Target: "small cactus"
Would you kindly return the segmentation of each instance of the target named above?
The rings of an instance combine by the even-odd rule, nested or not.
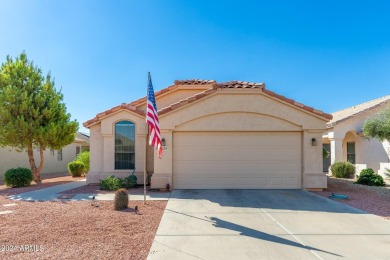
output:
[[[122,189],[118,189],[115,194],[114,205],[114,209],[119,211],[128,208],[128,192],[126,189],[120,188]]]

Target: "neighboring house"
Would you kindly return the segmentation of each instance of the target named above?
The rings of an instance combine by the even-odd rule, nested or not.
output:
[[[381,142],[377,139],[372,138],[368,139],[362,134],[362,127],[365,120],[375,115],[384,109],[389,107],[390,103],[390,95],[373,100],[333,113],[333,119],[327,125],[328,131],[323,137],[324,146],[330,153],[330,159],[324,159],[324,172],[327,172],[330,165],[338,161],[349,161],[356,165],[357,170],[356,173],[359,174],[361,169],[372,168],[374,172],[378,172],[383,175],[384,168],[390,168],[390,147],[387,141]]]
[[[147,153],[147,171],[151,178],[151,188],[164,188],[168,182],[173,189],[212,189],[216,188],[259,189],[322,189],[327,187],[326,177],[322,171],[322,135],[326,128],[326,124],[332,116],[284,97],[266,89],[264,83],[252,83],[236,81],[221,83],[204,80],[177,81],[171,86],[155,93],[164,148],[162,159],[158,158],[154,148],[147,145],[145,114],[146,101],[145,97],[128,104],[122,104],[99,114],[83,124],[90,129],[91,165],[87,179],[87,183],[96,183],[107,176],[114,175],[120,177],[129,176],[135,166],[139,182],[143,184],[144,160]],[[125,143],[123,135],[127,137]]]
[[[89,137],[85,134],[81,133],[77,133],[75,140],[70,144],[66,146],[59,150],[46,149],[44,152],[44,157],[45,161],[44,166],[41,173],[44,175],[46,173],[52,173],[67,172],[67,164],[76,158],[77,154],[84,150],[89,150]],[[0,177],[4,174],[7,169],[18,167],[23,167],[30,168],[28,157],[26,151],[19,152],[9,147],[0,148]],[[38,166],[40,162],[39,149],[35,147],[34,152],[34,156],[36,165]]]

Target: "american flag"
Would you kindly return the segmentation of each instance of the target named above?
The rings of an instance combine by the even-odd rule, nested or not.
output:
[[[149,145],[151,145],[155,147],[158,151],[158,155],[161,160],[162,156],[162,147],[160,131],[159,124],[157,109],[151,78],[149,72],[148,79],[147,104],[146,121],[149,126],[150,126],[150,130]]]

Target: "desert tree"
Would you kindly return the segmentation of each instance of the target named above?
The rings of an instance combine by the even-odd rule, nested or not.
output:
[[[33,176],[36,183],[41,183],[40,173],[44,165],[44,150],[48,148],[57,150],[73,142],[78,128],[78,122],[71,120],[71,115],[66,111],[66,107],[63,101],[63,94],[55,89],[50,73],[45,76],[42,73],[41,69],[34,65],[33,62],[28,60],[27,56],[24,52],[14,59],[8,55],[5,62],[0,66],[0,145],[14,147],[18,152],[26,151]],[[34,158],[34,148],[38,148],[39,152],[40,160],[38,168]]]
[[[380,140],[380,141],[384,141],[385,140],[390,141],[390,107],[388,107],[388,108],[379,113],[372,117],[367,119],[364,123],[363,126],[363,134],[367,137],[376,138]]]

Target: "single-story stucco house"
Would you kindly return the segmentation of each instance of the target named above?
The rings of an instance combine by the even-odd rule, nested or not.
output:
[[[323,160],[324,172],[328,171],[330,165],[338,161],[349,161],[356,165],[356,173],[359,174],[362,169],[371,168],[376,172],[384,176],[384,172],[386,168],[390,168],[390,146],[388,141],[381,142],[377,139],[373,138],[367,139],[362,132],[362,128],[365,120],[390,107],[390,95],[383,97],[332,113],[333,119],[327,123],[328,130],[323,136],[323,142],[324,146],[330,153],[330,157]]]
[[[178,80],[172,85],[155,93],[159,117],[159,121],[164,149],[161,160],[152,146],[147,146],[147,131],[145,119],[146,97],[127,104],[125,103],[98,114],[92,119],[84,123],[85,127],[90,129],[90,144],[91,154],[90,171],[87,177],[87,183],[98,183],[100,179],[113,175],[120,177],[128,176],[135,167],[135,173],[138,177],[139,183],[143,183],[143,176],[146,153],[147,161],[147,171],[152,188],[165,188],[166,184],[175,189],[213,189],[217,188],[252,189],[322,189],[327,187],[326,177],[322,170],[322,136],[326,128],[326,124],[333,116],[277,94],[265,88],[265,84],[236,81],[221,83],[211,80]]]
[[[43,168],[41,174],[53,173],[68,172],[67,167],[68,163],[76,158],[77,154],[84,150],[89,150],[89,136],[85,134],[78,132],[73,142],[59,150],[46,149],[44,152],[45,163]],[[28,157],[26,151],[19,152],[14,149],[10,147],[0,147],[0,176],[2,176],[8,169],[12,168],[21,167],[30,168]],[[34,156],[37,166],[40,162],[39,151],[38,148],[34,150]]]

